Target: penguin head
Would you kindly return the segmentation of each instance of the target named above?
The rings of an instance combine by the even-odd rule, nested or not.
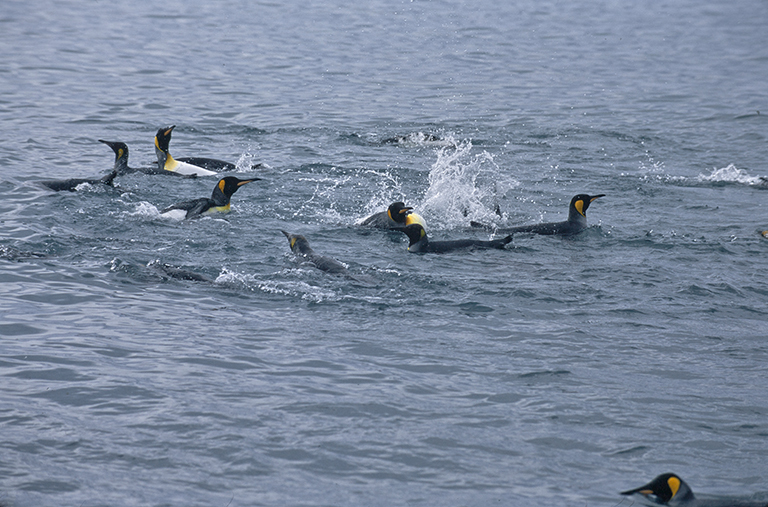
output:
[[[605,196],[605,194],[600,194],[592,196],[585,194],[578,194],[572,198],[569,207],[569,218],[580,216],[586,218],[586,212],[591,203],[598,198]]]
[[[167,127],[161,128],[157,131],[155,138],[155,145],[156,149],[166,153],[168,152],[172,132],[176,125],[172,125]]]
[[[113,142],[99,139],[99,142],[103,143],[109,146],[114,152],[116,156],[116,160],[123,158],[127,160],[129,151],[128,152],[128,147],[125,143],[121,142]]]
[[[312,252],[311,248],[308,241],[304,236],[300,235],[291,234],[283,230],[280,231],[286,236],[289,241],[290,247],[293,252],[297,254],[308,254]]]
[[[128,147],[125,143],[119,142],[115,142],[100,140],[99,141],[109,146],[114,151],[115,155],[114,171],[115,171],[119,174],[123,174],[129,172],[128,161],[128,153],[129,155]]]
[[[679,477],[675,474],[671,473],[666,473],[656,477],[652,481],[645,485],[634,489],[619,493],[625,495],[631,495],[637,493],[641,494],[659,504],[666,505],[672,500],[683,501],[693,500],[694,496],[692,491],[688,485]]]
[[[424,228],[421,224],[417,223],[413,223],[404,227],[400,227],[396,229],[404,233],[409,239],[409,248],[420,241],[426,238],[426,232]]]
[[[220,205],[228,203],[232,195],[242,186],[253,181],[260,180],[260,178],[241,179],[232,176],[228,176],[219,180],[214,189],[211,198]]]
[[[413,208],[411,207],[406,207],[403,202],[394,202],[388,207],[387,214],[390,219],[395,222],[399,224],[406,224],[406,218]]]

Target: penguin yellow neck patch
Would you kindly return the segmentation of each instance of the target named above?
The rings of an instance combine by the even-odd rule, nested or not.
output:
[[[293,249],[295,244],[297,240],[296,238],[291,238],[290,241],[290,245],[291,249]]]
[[[584,205],[584,201],[582,200],[577,200],[574,204],[574,206],[579,213],[583,216],[585,216],[583,211]]]
[[[672,493],[672,497],[670,498],[674,498],[677,493],[679,489],[681,484],[680,480],[676,477],[670,477],[667,482],[669,486]]]

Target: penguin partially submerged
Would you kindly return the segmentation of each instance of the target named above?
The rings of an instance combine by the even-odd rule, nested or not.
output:
[[[334,274],[348,275],[348,269],[340,262],[330,257],[320,255],[314,252],[306,238],[302,235],[292,234],[282,230],[281,231],[289,241],[290,247],[293,253],[305,259],[319,269]]]
[[[221,171],[232,171],[237,169],[236,165],[231,163],[216,159],[197,157],[186,157],[175,159],[169,152],[169,145],[171,138],[172,131],[176,126],[172,125],[164,128],[160,128],[157,132],[154,140],[159,169],[169,171],[175,172],[186,175],[194,174],[200,176],[205,176],[214,175]]]
[[[390,205],[386,211],[383,211],[370,216],[360,223],[361,226],[385,229],[395,229],[403,227],[412,223],[419,223],[426,228],[423,218],[412,211],[413,207],[408,207],[402,202],[395,202]]]
[[[458,240],[434,241],[430,241],[422,225],[420,224],[412,224],[397,229],[406,234],[409,239],[408,251],[412,253],[443,253],[457,250],[468,249],[504,249],[507,244],[511,242],[513,237],[511,234],[501,239],[489,240],[462,239]]]
[[[637,488],[621,492],[620,495],[630,495],[639,494],[655,504],[686,507],[768,507],[768,501],[757,501],[728,497],[714,497],[703,499],[696,498],[687,483],[674,473],[666,473],[656,477],[650,482]]]
[[[530,233],[544,235],[572,235],[580,232],[587,228],[587,223],[586,212],[592,202],[601,197],[605,197],[605,193],[592,196],[585,194],[578,194],[571,199],[569,206],[569,210],[568,219],[564,221],[534,224],[512,227],[504,227],[496,229],[496,233],[505,234]],[[472,225],[477,227],[488,228],[487,226],[476,224]]]
[[[127,145],[122,142],[101,140],[100,138],[99,142],[103,143],[110,147],[115,152],[115,158],[114,169],[118,175],[122,175],[140,172],[146,174],[160,174],[187,177],[195,177],[195,175],[185,175],[175,172],[161,170],[156,166],[140,168],[133,168],[128,165],[129,150]]]
[[[261,180],[260,178],[240,179],[236,177],[229,176],[219,180],[213,190],[211,198],[200,198],[181,202],[168,207],[160,211],[161,215],[184,215],[179,218],[190,219],[214,213],[226,213],[230,211],[230,200],[232,196],[241,186],[254,181]]]
[[[95,185],[101,184],[112,187],[114,178],[119,174],[116,170],[112,170],[110,173],[103,177],[99,178],[74,178],[62,180],[47,180],[39,181],[40,184],[54,191],[76,191],[79,186],[84,184]]]

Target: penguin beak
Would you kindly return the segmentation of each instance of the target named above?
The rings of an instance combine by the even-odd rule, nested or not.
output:
[[[291,235],[287,232],[283,230],[280,231],[286,236],[287,239],[288,237],[289,241],[291,239]]]
[[[600,195],[592,196],[590,199],[590,203],[599,198],[605,196],[605,194],[598,194]]]
[[[626,491],[619,493],[622,495],[631,495],[637,493],[641,494],[645,496],[653,495],[654,494],[652,490],[650,489],[644,489],[648,487],[646,486],[642,486],[642,487],[631,490]]]
[[[260,178],[251,178],[253,179],[243,180],[238,182],[237,185],[238,187],[254,181],[261,180]],[[283,232],[285,232],[284,230]]]
[[[403,209],[398,212],[401,214],[406,214],[414,208],[411,207],[404,207]]]

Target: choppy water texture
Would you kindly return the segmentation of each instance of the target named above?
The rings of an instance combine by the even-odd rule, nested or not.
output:
[[[765,268],[768,191],[760,178],[768,175],[768,3],[756,0],[727,2],[383,1],[361,2],[10,2],[0,7],[0,313],[0,504],[16,506],[165,506],[618,505],[620,491],[641,485],[662,472],[675,471],[699,493],[768,496],[768,414]],[[117,177],[114,188],[84,184],[78,191],[55,193],[35,183],[40,180],[105,175],[114,156],[98,139],[127,142],[133,167],[153,164],[155,130],[176,124],[171,153],[236,161],[239,175],[264,178],[237,191],[230,215],[184,222],[162,218],[158,210],[183,199],[210,196],[215,178],[182,179],[138,174]],[[433,238],[489,237],[468,227],[472,220],[503,226],[564,219],[571,195],[606,194],[589,208],[590,229],[570,239],[519,235],[507,250],[433,255],[408,254],[403,234],[360,230],[356,222],[400,199],[424,216]],[[344,262],[351,276],[333,276],[293,256],[281,229],[306,236],[316,252]]]

